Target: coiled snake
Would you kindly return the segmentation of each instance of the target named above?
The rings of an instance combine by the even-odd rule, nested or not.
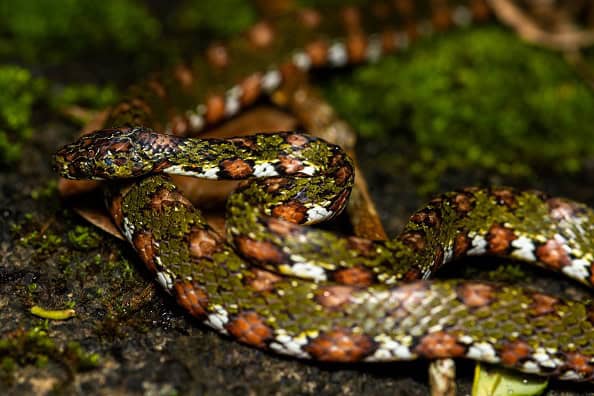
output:
[[[345,207],[355,177],[351,161],[341,148],[309,135],[289,132],[224,139],[191,139],[156,133],[146,127],[124,126],[98,131],[60,149],[55,156],[55,169],[67,178],[134,179],[111,185],[107,201],[113,219],[159,282],[187,311],[213,328],[247,344],[295,357],[338,362],[407,360],[425,358],[463,357],[502,365],[525,372],[571,380],[591,381],[594,377],[594,307],[518,287],[475,281],[425,280],[442,265],[464,255],[496,255],[528,262],[565,274],[589,286],[593,285],[594,211],[582,204],[532,191],[469,188],[439,196],[413,215],[402,233],[392,240],[379,242],[344,236],[305,226],[334,217]],[[248,179],[228,198],[227,240],[210,229],[200,213],[161,172],[213,179]],[[217,119],[212,115],[217,108],[215,103],[188,117],[190,125],[198,126]],[[317,52],[303,52],[291,61],[299,67],[312,62]],[[128,124],[143,125],[134,118],[133,101],[123,111]],[[261,75],[260,88],[271,84]],[[230,95],[224,105],[231,106]]]
[[[385,361],[417,358],[466,357],[501,364],[532,373],[556,375],[565,379],[591,379],[594,339],[590,307],[519,288],[471,281],[415,281],[399,285],[400,281],[426,278],[444,263],[463,255],[492,254],[516,258],[566,273],[583,283],[590,284],[594,215],[591,209],[571,201],[548,197],[538,192],[517,192],[507,189],[468,189],[440,196],[412,216],[401,235],[388,242],[375,242],[296,225],[326,220],[340,212],[347,200],[353,180],[351,161],[339,147],[302,134],[286,133],[219,140],[185,139],[137,128],[99,131],[61,149],[56,155],[57,169],[68,178],[129,178],[160,171],[214,179],[251,179],[228,198],[227,243],[209,228],[198,210],[182,197],[165,176],[150,176],[130,185],[122,194],[111,198],[110,213],[156,278],[190,313],[216,329],[246,343],[285,354],[328,361]],[[261,268],[249,266],[247,261],[258,261]]]

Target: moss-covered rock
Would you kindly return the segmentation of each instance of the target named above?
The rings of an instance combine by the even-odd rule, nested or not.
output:
[[[87,370],[98,366],[100,358],[98,354],[92,353],[88,353],[81,347],[79,343],[72,341],[62,345],[58,344],[49,336],[45,326],[40,326],[27,330],[20,329],[8,334],[4,334],[0,340],[0,377],[5,381],[10,383],[13,371],[16,369],[16,365],[21,365],[34,364],[39,367],[44,367],[51,360],[66,366],[71,372],[75,372]]]
[[[70,107],[92,109],[99,109],[115,102],[119,95],[117,90],[113,85],[103,86],[95,84],[72,84],[64,86],[41,77],[34,77],[28,69],[18,66],[0,64],[0,162],[6,164],[12,164],[20,158],[23,146],[30,140],[33,134],[33,114],[35,109],[47,115],[53,113],[65,114]]]
[[[431,186],[447,169],[468,169],[477,168],[507,176],[529,176],[542,167],[562,172],[575,172],[580,170],[583,160],[594,156],[594,142],[591,131],[594,120],[594,95],[559,55],[524,44],[510,33],[494,27],[460,32],[415,45],[408,54],[388,58],[378,64],[360,68],[350,78],[334,80],[326,89],[329,99],[362,136],[375,138],[388,135],[408,146],[394,155]]]
[[[31,121],[33,105],[43,92],[45,87],[43,80],[34,78],[29,71],[21,67],[6,65],[0,65],[0,162],[9,163],[14,161],[20,157],[22,147],[32,135]]]
[[[39,0],[30,0],[18,2],[0,2],[0,54],[30,62],[51,62],[60,61],[101,47],[124,51],[130,51],[143,47],[159,36],[160,24],[149,12],[142,3],[131,0],[105,0],[97,2],[91,1],[61,0],[49,1]]]
[[[50,100],[53,107],[59,110],[69,106],[77,105],[95,109],[101,109],[116,102],[120,95],[116,87],[112,85],[99,86],[95,84],[83,83],[85,84],[72,84],[57,90]]]
[[[172,20],[177,29],[188,31],[205,30],[210,30],[223,36],[227,36],[238,33],[246,29],[255,21],[257,16],[255,10],[248,1],[242,0],[186,0],[174,11]]]

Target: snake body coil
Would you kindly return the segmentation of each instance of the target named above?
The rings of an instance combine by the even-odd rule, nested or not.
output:
[[[346,40],[333,42],[307,31],[323,17],[308,9],[292,19],[300,33],[292,36],[302,50],[293,53],[289,62],[262,73],[255,72],[224,93],[214,88],[208,96],[195,98],[197,76],[204,75],[218,81],[225,59],[207,54],[210,64],[196,74],[184,68],[175,69],[172,79],[151,79],[143,86],[132,88],[130,98],[112,110],[108,124],[119,128],[101,130],[57,151],[54,167],[66,178],[131,179],[123,185],[112,182],[107,201],[112,218],[159,282],[187,311],[215,329],[250,345],[297,357],[339,362],[412,360],[418,357],[430,358],[461,357],[499,364],[525,372],[577,381],[594,380],[594,307],[518,287],[475,281],[423,281],[445,263],[466,255],[495,255],[525,261],[563,273],[589,286],[593,285],[594,239],[594,214],[590,207],[533,191],[470,188],[441,195],[413,215],[401,234],[388,242],[341,236],[305,225],[335,217],[345,206],[354,178],[352,162],[340,147],[307,135],[292,132],[225,139],[191,139],[156,133],[145,127],[163,128],[176,135],[194,132],[233,115],[264,92],[272,92],[297,69],[358,63],[403,48],[415,35],[401,30],[368,37],[362,36],[360,15],[351,10],[343,14],[347,32]],[[199,212],[161,172],[213,179],[249,179],[228,200],[227,239],[211,230]],[[484,2],[476,0],[452,10],[440,1],[432,19],[435,29],[485,18]],[[246,71],[267,62],[265,44],[249,35],[232,48],[254,63],[245,65]],[[204,103],[184,112],[185,103]],[[410,27],[410,9],[401,16]]]
[[[472,281],[422,281],[443,264],[463,255],[499,255],[533,263],[562,272],[590,286],[594,213],[584,205],[532,191],[518,192],[508,189],[469,189],[441,195],[412,216],[402,233],[390,242],[376,242],[297,225],[325,220],[342,211],[354,178],[350,160],[340,148],[304,134],[286,133],[216,140],[178,138],[139,128],[100,131],[58,151],[55,166],[66,177],[123,178],[159,171],[217,179],[251,179],[228,199],[228,244],[208,226],[199,212],[175,188],[165,176],[149,176],[110,196],[110,213],[156,278],[190,313],[214,328],[248,344],[297,357],[340,362],[409,360],[420,356],[430,358],[463,357],[505,365],[522,371],[573,380],[593,379],[594,343],[592,307],[516,287]]]

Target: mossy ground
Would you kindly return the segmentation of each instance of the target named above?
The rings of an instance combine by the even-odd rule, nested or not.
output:
[[[363,138],[384,139],[399,143],[399,148],[387,160],[387,167],[405,169],[419,179],[422,192],[435,191],[444,172],[477,169],[493,176],[530,179],[545,170],[561,174],[577,174],[594,155],[594,142],[591,138],[591,127],[594,123],[594,93],[576,74],[560,55],[522,43],[511,33],[499,27],[488,27],[459,32],[417,44],[402,56],[386,58],[378,64],[357,69],[349,78],[337,79],[326,87],[326,93],[337,109]]]
[[[117,100],[120,90],[151,71],[162,69],[203,48],[215,37],[222,38],[235,34],[249,26],[256,18],[255,7],[243,0],[202,1],[190,0],[180,1],[165,7],[157,4],[146,4],[132,0],[109,0],[98,2],[79,2],[68,0],[60,0],[49,3],[42,0],[27,0],[19,2],[0,2],[0,165],[9,166],[22,158],[22,146],[30,142],[35,128],[39,126],[32,113],[45,113],[43,118],[64,117],[81,124],[89,120],[90,116],[84,111],[103,108]]]
[[[123,393],[176,394],[273,394],[427,394],[425,363],[356,367],[320,366],[264,354],[222,338],[190,319],[152,282],[127,245],[92,229],[57,198],[55,177],[48,168],[50,152],[76,135],[80,122],[63,115],[71,105],[95,110],[116,100],[123,87],[156,65],[155,58],[169,54],[173,60],[192,44],[195,51],[216,35],[222,37],[235,33],[253,20],[254,9],[235,0],[206,3],[192,0],[179,3],[178,9],[155,9],[132,1],[83,4],[61,0],[62,7],[72,7],[69,13],[45,12],[41,1],[14,3],[8,11],[0,7],[0,55],[20,66],[0,66],[0,153],[6,170],[0,174],[0,370],[0,388],[13,393],[97,393],[100,388]],[[588,164],[591,139],[587,139],[591,95],[559,56],[520,44],[514,36],[495,27],[455,34],[421,44],[419,49],[333,81],[327,88],[329,98],[365,137],[359,155],[376,201],[389,230],[394,233],[423,200],[418,193],[421,180],[422,194],[473,184],[498,183],[540,188],[594,204],[594,192],[590,189],[594,176]],[[509,281],[510,276],[574,297],[588,295],[573,284],[552,282],[552,276],[535,281],[535,273],[507,264],[475,259],[470,271],[452,269],[453,274],[473,276],[485,265],[492,270],[486,277]],[[29,313],[34,304],[47,309],[74,309],[77,316],[65,321],[49,321]],[[89,25],[75,37],[65,26],[77,25],[88,14],[103,15],[101,22]],[[197,3],[202,7],[219,7],[219,22],[182,10],[194,10]],[[461,364],[461,390],[468,389],[472,365]],[[192,39],[192,25],[203,23],[199,43]],[[229,25],[229,7],[242,16],[236,25]],[[531,75],[524,81],[513,76],[518,70]],[[560,176],[571,170],[573,177]],[[112,4],[118,12],[107,11]]]

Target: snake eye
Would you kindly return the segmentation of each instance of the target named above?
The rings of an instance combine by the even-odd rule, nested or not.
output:
[[[82,156],[77,158],[72,162],[72,168],[76,170],[78,175],[78,177],[84,178],[88,178],[92,176],[92,167],[90,163],[88,158]]]

